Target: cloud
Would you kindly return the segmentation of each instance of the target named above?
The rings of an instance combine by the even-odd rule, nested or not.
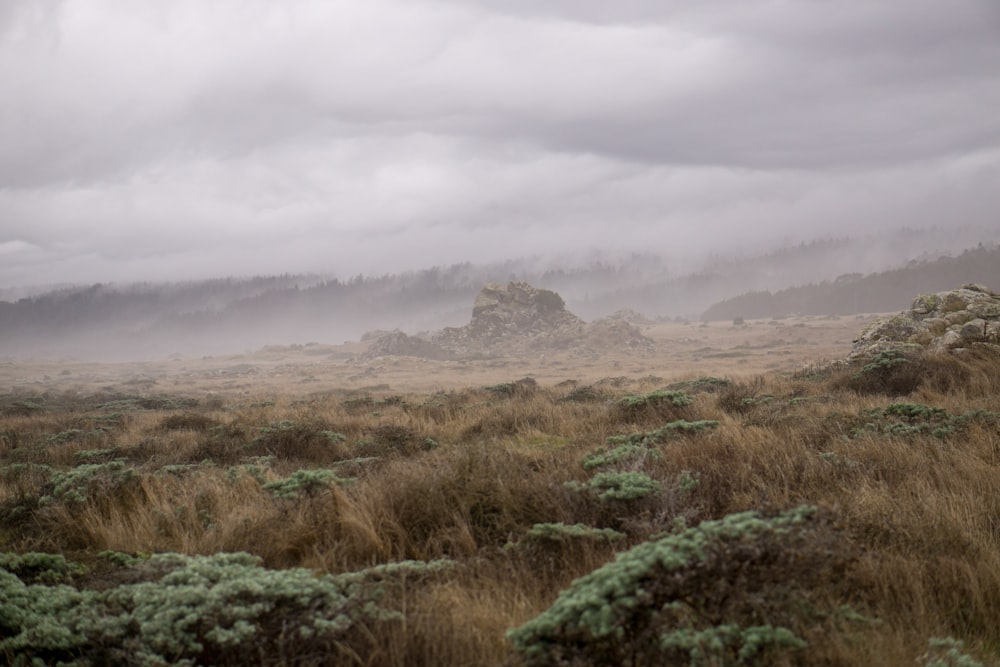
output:
[[[848,3],[632,2],[495,0],[467,2],[213,0],[28,2],[11,0],[0,9],[0,248],[7,248],[0,284],[315,270],[328,266],[369,273],[468,259],[496,259],[559,248],[657,248],[682,253],[916,224],[968,223],[997,227],[1000,154],[1000,9],[990,1]]]

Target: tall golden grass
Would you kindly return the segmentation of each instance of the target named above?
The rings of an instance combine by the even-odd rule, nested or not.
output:
[[[834,631],[812,635],[807,664],[914,665],[932,636],[962,638],[981,661],[1000,658],[1000,419],[970,419],[952,434],[886,432],[868,427],[871,411],[898,402],[918,403],[960,415],[976,410],[1000,410],[1000,358],[986,351],[961,359],[939,358],[925,362],[915,387],[907,395],[881,395],[858,381],[857,368],[809,376],[774,375],[728,378],[728,386],[686,385],[694,401],[677,413],[620,410],[625,387],[571,399],[568,388],[542,387],[507,393],[477,387],[455,392],[346,400],[341,394],[256,402],[240,396],[182,409],[131,409],[112,415],[83,398],[37,398],[31,410],[8,408],[0,419],[0,551],[59,553],[88,564],[104,549],[136,554],[173,551],[190,555],[243,550],[261,556],[269,568],[305,567],[335,573],[398,560],[451,558],[460,564],[451,578],[418,586],[405,595],[405,620],[378,641],[384,649],[370,665],[517,665],[504,632],[541,613],[573,579],[614,558],[615,553],[660,534],[747,509],[775,511],[803,504],[817,505],[834,517],[855,557],[846,582],[832,582],[857,612],[873,620],[847,634]],[[591,476],[580,464],[585,455],[607,448],[608,437],[657,429],[677,417],[718,421],[713,430],[667,439],[651,455],[623,464],[660,482],[661,492],[633,504],[604,504],[565,485]],[[52,489],[48,471],[121,459],[135,472],[129,480],[95,477],[81,501],[41,501]],[[523,538],[534,524],[555,522],[614,529],[625,534],[624,542],[527,549]],[[355,481],[303,491],[298,498],[278,498],[264,487],[299,469],[330,468]]]

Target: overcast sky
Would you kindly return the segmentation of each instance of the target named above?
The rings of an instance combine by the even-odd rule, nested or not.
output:
[[[674,256],[755,248],[803,239],[921,226],[974,225],[1000,229],[1000,4],[995,0],[426,0],[0,0],[0,287],[66,281],[91,282],[318,271],[347,275],[533,255],[640,250]]]

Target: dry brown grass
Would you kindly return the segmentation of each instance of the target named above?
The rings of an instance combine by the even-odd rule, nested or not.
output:
[[[416,586],[406,596],[405,622],[378,641],[384,648],[371,665],[515,664],[503,632],[539,614],[570,581],[654,535],[747,509],[774,511],[805,504],[817,505],[834,517],[856,559],[848,574],[847,603],[877,622],[843,632],[830,626],[812,636],[808,664],[913,665],[931,636],[963,638],[983,660],[997,660],[1000,647],[1000,419],[972,419],[951,435],[889,433],[865,428],[871,412],[898,400],[943,408],[952,414],[1000,409],[1000,360],[981,352],[963,359],[922,361],[923,377],[908,395],[893,398],[850,381],[852,369],[827,377],[759,374],[735,376],[721,391],[692,390],[693,402],[682,409],[636,413],[621,410],[616,400],[657,385],[637,380],[603,387],[612,399],[565,400],[573,387],[544,386],[508,395],[482,389],[397,395],[378,391],[253,399],[237,395],[176,409],[134,409],[111,418],[96,398],[33,398],[38,409],[8,409],[0,421],[0,551],[65,553],[85,563],[106,549],[131,553],[249,551],[274,568],[301,566],[334,573],[397,560],[449,558],[461,564],[450,579]],[[716,420],[719,426],[698,434],[678,436],[654,447],[657,454],[623,463],[618,468],[644,472],[661,483],[661,492],[639,502],[603,503],[564,485],[591,477],[581,464],[584,455],[608,449],[607,437],[655,429],[676,418]],[[613,546],[583,543],[547,550],[529,549],[523,539],[533,524],[556,522],[620,530],[628,537]],[[40,500],[53,493],[49,471],[122,459],[135,476],[123,482],[110,473],[84,486],[84,499]],[[298,469],[331,468],[355,481],[303,493],[296,499],[274,497],[262,484],[286,478]]]

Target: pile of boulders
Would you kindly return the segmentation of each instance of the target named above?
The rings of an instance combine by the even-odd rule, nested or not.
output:
[[[943,352],[957,352],[974,346],[995,346],[1000,352],[1000,295],[980,284],[965,284],[959,289],[917,296],[913,301],[910,309],[889,317],[875,321],[864,329],[855,341],[849,358],[854,359],[876,355],[887,350]]]
[[[409,335],[399,330],[370,332],[362,340],[369,340],[371,343],[362,358],[371,359],[386,356],[411,356],[434,360],[449,360],[454,359],[455,355],[433,342],[414,336]]]

